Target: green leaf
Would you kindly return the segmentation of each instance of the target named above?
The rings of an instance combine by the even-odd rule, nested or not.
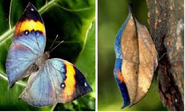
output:
[[[86,101],[91,100],[92,106],[95,101],[95,89],[94,91],[95,85],[95,66],[94,62],[95,62],[92,58],[95,54],[95,46],[91,45],[95,40],[95,36],[94,25],[92,28],[91,25],[95,18],[95,0],[84,0],[74,1],[52,0],[45,0],[47,1],[39,0],[33,0],[32,2],[38,10],[43,18],[45,24],[47,37],[46,50],[50,47],[57,34],[59,35],[58,39],[54,44],[55,47],[60,41],[64,40],[64,42],[51,53],[51,58],[55,57],[56,58],[60,58],[65,59],[73,63],[77,62],[77,68],[82,69],[82,73],[84,73],[88,81],[93,89],[93,93],[74,101],[74,102],[66,104],[59,104],[63,107],[59,109],[66,110],[70,110],[73,104],[74,104],[80,107],[79,105],[83,105],[84,101],[87,105]],[[27,80],[19,80],[12,88],[8,89],[8,82],[5,67],[6,59],[10,44],[11,44],[15,26],[20,17],[28,2],[29,1],[13,0],[1,3],[3,1],[0,1],[0,61],[0,110],[54,110],[56,105],[40,108],[29,106],[25,101],[17,99],[25,87]],[[85,106],[86,107],[81,109],[77,108],[71,109],[74,110],[79,110],[83,109],[90,110],[94,110],[95,107]],[[93,47],[91,53],[85,53],[88,46]],[[86,63],[82,64],[83,60],[90,60]],[[87,70],[82,68],[86,68],[88,65],[89,67]]]

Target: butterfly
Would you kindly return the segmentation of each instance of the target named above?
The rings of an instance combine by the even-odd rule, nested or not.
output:
[[[114,76],[119,87],[122,96],[124,101],[124,103],[122,107],[123,108],[127,106],[131,106],[137,103],[145,96],[149,89],[151,84],[155,69],[157,68],[158,61],[157,56],[157,51],[150,35],[146,27],[138,22],[135,17],[132,10],[132,4],[129,4],[129,13],[126,20],[125,21],[119,31],[116,37],[115,44],[114,48],[115,48],[116,59],[115,63],[114,72]]]
[[[62,59],[56,58],[49,59],[50,52],[44,51],[46,44],[46,33],[44,23],[42,18],[39,14],[36,8],[29,2],[20,19],[16,25],[12,43],[9,50],[6,63],[6,71],[9,82],[9,87],[12,87],[15,82],[30,75],[28,80],[27,85],[19,97],[20,98],[28,102],[30,105],[39,107],[51,105],[55,103],[65,103],[70,102],[86,94],[91,93],[92,89],[87,81],[81,72],[71,63],[67,61]]]

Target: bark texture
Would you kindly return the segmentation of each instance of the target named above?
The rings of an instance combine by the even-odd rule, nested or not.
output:
[[[159,57],[158,74],[158,84],[160,96],[164,106],[166,106],[168,110],[184,110],[184,0],[146,0],[148,5],[149,11],[148,17],[149,15],[150,32],[156,46],[156,48],[158,52]]]

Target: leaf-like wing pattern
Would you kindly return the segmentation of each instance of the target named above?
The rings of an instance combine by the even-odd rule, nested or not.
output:
[[[122,32],[120,40],[121,41],[122,59],[121,74],[123,78],[126,85],[127,91],[129,96],[130,102],[129,106],[135,104],[139,101],[145,96],[149,89],[151,84],[155,69],[156,69],[158,63],[157,56],[157,52],[155,48],[155,46],[149,33],[146,27],[138,22],[134,16],[133,15],[131,10],[129,14],[130,15],[131,13],[131,16],[129,16],[129,19],[123,31]]]

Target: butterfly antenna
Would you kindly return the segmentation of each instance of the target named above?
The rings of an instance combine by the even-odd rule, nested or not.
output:
[[[58,34],[57,34],[54,41],[53,42],[48,51],[50,51],[51,47],[52,48],[58,37]]]
[[[64,40],[62,41],[51,50],[50,53],[62,43],[64,42]]]
[[[166,51],[158,60],[161,60],[167,53]]]

